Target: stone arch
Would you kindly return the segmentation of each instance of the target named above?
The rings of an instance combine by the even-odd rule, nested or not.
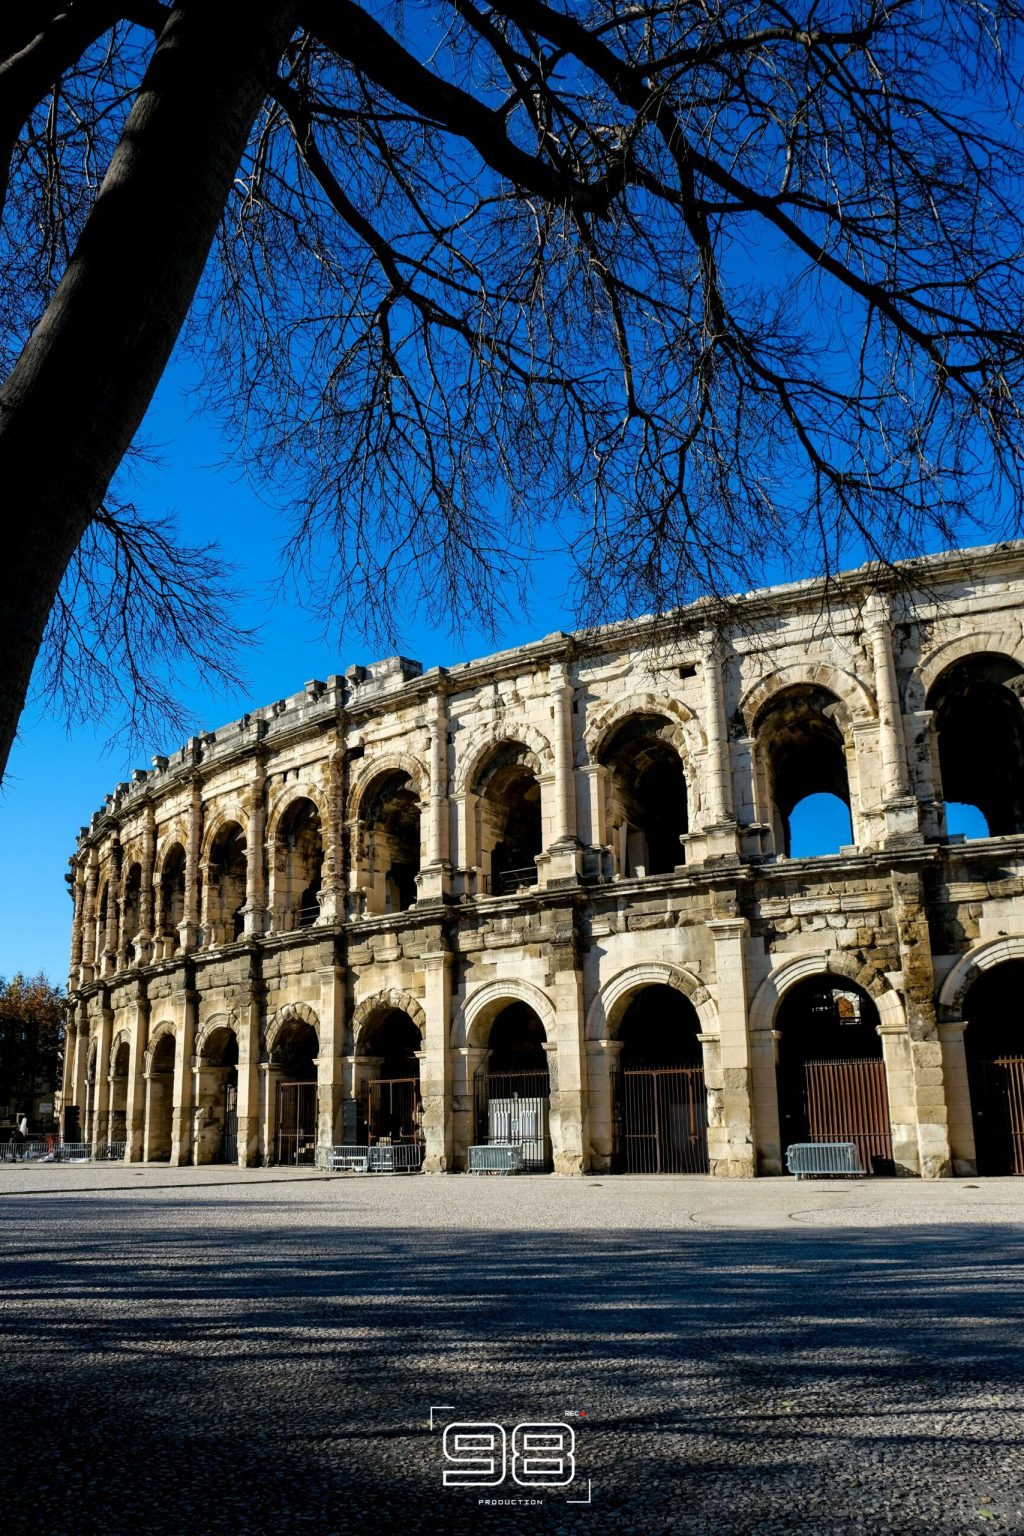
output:
[[[549,740],[538,730],[522,719],[512,722],[505,720],[497,730],[493,725],[482,725],[471,731],[464,745],[458,749],[451,789],[453,796],[467,793],[476,781],[487,757],[503,744],[520,744],[527,749],[528,756],[525,763],[538,779],[553,771],[553,754]]]
[[[233,824],[239,826],[243,833],[248,847],[249,833],[249,816],[240,806],[236,808],[219,810],[205,826],[199,861],[202,865],[209,863],[213,847],[218,837],[225,827]]]
[[[844,734],[854,720],[877,719],[877,704],[873,692],[852,673],[826,662],[793,664],[773,671],[752,684],[741,698],[737,712],[742,718],[747,735],[755,736],[758,717],[775,696],[790,688],[802,686],[823,688],[832,693],[843,707]]]
[[[137,842],[132,842],[124,846],[123,850],[120,876],[118,882],[118,900],[123,903],[126,895],[129,881],[134,869],[142,870],[145,862],[143,849],[141,844]]]
[[[593,1041],[607,1039],[617,1026],[635,993],[653,985],[669,986],[683,994],[695,1009],[703,1032],[710,1033],[717,1031],[718,1010],[709,990],[695,974],[685,968],[662,962],[648,962],[627,967],[608,980],[592,1001],[586,1018],[586,1040]]]
[[[202,1060],[212,1036],[223,1029],[227,1029],[233,1032],[237,1039],[239,1034],[239,1022],[237,1012],[232,1009],[211,1015],[201,1026],[197,1034],[194,1049],[194,1055],[197,1060]]]
[[[390,773],[406,773],[411,780],[422,804],[426,799],[429,780],[429,775],[423,762],[411,754],[395,752],[387,752],[366,760],[350,786],[348,801],[347,819],[354,822],[363,812],[363,806],[367,793],[378,779]]]
[[[318,1053],[320,1048],[321,1030],[319,1017],[313,1008],[303,1002],[296,1002],[286,1004],[270,1013],[267,1018],[265,1029],[265,1040],[267,1052],[272,1053],[276,1048],[282,1033],[288,1024],[298,1022],[305,1024],[312,1028],[316,1036]]]
[[[96,1080],[96,1075],[98,1056],[98,1041],[94,1036],[88,1050],[86,1070],[86,1081],[90,1084],[94,1084]]]
[[[155,1053],[162,1040],[170,1036],[174,1039],[176,1048],[177,1042],[177,1028],[174,1022],[167,1020],[158,1023],[150,1033],[144,1057],[144,1072],[148,1075],[151,1070]]]
[[[272,800],[265,833],[267,842],[276,837],[279,826],[283,818],[295,803],[301,800],[308,800],[315,806],[320,818],[325,838],[330,814],[329,799],[322,789],[307,782],[303,783],[290,782],[279,789],[276,796]]]
[[[854,983],[869,995],[876,1008],[882,1027],[887,1030],[906,1029],[906,1016],[901,996],[884,975],[875,968],[841,952],[815,952],[792,957],[772,971],[761,984],[754,997],[749,1014],[749,1028],[752,1033],[771,1029],[784,996],[799,982],[810,977],[829,975]]]
[[[424,1042],[426,1038],[426,1015],[421,1003],[410,993],[401,989],[393,988],[372,994],[356,1006],[351,1017],[351,1031],[354,1044],[357,1048],[367,1027],[383,1014],[393,1011],[405,1012],[417,1027]]]
[[[939,993],[938,1004],[941,1022],[959,1021],[962,1017],[963,1005],[970,987],[983,972],[1009,961],[1024,960],[1024,935],[1009,935],[977,945],[960,958],[945,978]]]
[[[647,693],[619,700],[596,713],[587,726],[583,739],[586,762],[597,763],[611,738],[621,725],[633,716],[652,715],[663,715],[671,724],[670,740],[687,764],[706,747],[706,737],[697,717],[679,701],[667,696]]]
[[[905,690],[905,708],[911,712],[926,710],[928,696],[941,674],[958,661],[973,658],[984,653],[1003,655],[1015,661],[1024,668],[1024,643],[1019,625],[961,634],[939,643],[924,655],[908,677]]]
[[[154,879],[158,879],[163,872],[167,858],[175,848],[180,847],[183,851],[187,851],[187,829],[182,823],[172,823],[163,833],[157,843],[154,859]]]
[[[500,1012],[511,1003],[522,1002],[531,1007],[541,1021],[549,1042],[554,1039],[556,1020],[554,1007],[546,993],[532,983],[514,978],[484,983],[469,994],[457,1012],[451,1028],[451,1044],[456,1048],[481,1044],[480,1039]]]
[[[119,1051],[122,1045],[127,1044],[130,1052],[131,1048],[130,1031],[126,1028],[120,1028],[111,1041],[108,1068],[108,1073],[112,1076]]]

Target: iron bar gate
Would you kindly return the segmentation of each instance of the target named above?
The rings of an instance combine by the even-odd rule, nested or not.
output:
[[[237,1085],[228,1084],[225,1089],[225,1107],[222,1146],[222,1161],[227,1164],[234,1164],[237,1160]]]
[[[707,1142],[707,1101],[703,1066],[658,1068],[623,1068],[620,1077],[622,1116],[622,1159],[626,1173],[707,1173],[709,1169]]]
[[[315,1160],[317,1133],[317,1086],[315,1082],[283,1082],[278,1084],[277,1149],[277,1163],[283,1165],[312,1165]]]
[[[1024,1057],[1001,1056],[997,1058],[973,1062],[971,1072],[971,1094],[979,1173],[995,1175],[1024,1175]]]
[[[550,1082],[547,1070],[490,1073],[484,1066],[477,1073],[475,1083],[476,1144],[506,1143],[522,1147],[524,1171],[543,1172],[551,1169],[551,1153],[548,1121]]]
[[[783,1149],[795,1142],[854,1142],[864,1171],[881,1175],[893,1174],[894,1167],[885,1064],[881,1058],[811,1061],[779,1069]]]
[[[365,1114],[369,1142],[418,1143],[423,1140],[419,1104],[419,1081],[416,1076],[398,1079],[372,1079],[367,1083]]]

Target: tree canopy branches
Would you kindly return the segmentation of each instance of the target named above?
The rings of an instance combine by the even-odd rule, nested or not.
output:
[[[467,603],[486,617],[517,601],[533,549],[556,541],[574,552],[585,621],[736,588],[787,566],[832,570],[853,556],[890,560],[955,536],[969,518],[998,534],[1019,527],[1022,508],[1022,155],[1018,119],[1022,8],[1017,0],[803,0],[629,0],[436,0],[430,5],[301,0],[293,6],[214,1],[220,33],[203,34],[195,0],[165,8],[156,0],[58,0],[18,6],[0,25],[0,166],[8,165],[0,313],[7,367],[61,296],[61,282],[105,198],[130,208],[147,150],[161,128],[147,112],[181,89],[191,50],[247,46],[263,76],[248,96],[242,154],[195,218],[197,251],[214,242],[201,283],[174,295],[206,377],[206,398],[233,430],[241,458],[291,506],[294,576],[327,624],[355,621],[391,639],[411,601],[449,622]],[[224,69],[224,102],[195,103],[196,116],[237,109],[240,71]],[[177,335],[177,320],[154,348],[156,375]],[[100,482],[123,452],[112,443]]]

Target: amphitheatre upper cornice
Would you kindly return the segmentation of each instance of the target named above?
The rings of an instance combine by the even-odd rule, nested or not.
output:
[[[398,655],[305,683],[303,691],[245,713],[233,722],[193,737],[172,754],[154,756],[151,769],[135,769],[130,781],[119,783],[77,838],[79,853],[117,829],[125,815],[137,813],[155,793],[166,794],[198,774],[202,778],[255,754],[324,731],[325,727],[379,714],[383,705],[407,707],[441,692],[453,697],[470,691],[480,683],[560,660],[569,662],[670,637],[675,642],[716,627],[754,635],[759,621],[810,611],[833,611],[842,604],[857,604],[875,592],[917,591],[925,598],[954,579],[1024,571],[1024,539],[970,549],[947,551],[885,566],[872,562],[851,571],[763,588],[732,598],[703,597],[666,615],[646,615],[579,632],[554,631],[538,640],[447,667],[424,669],[419,662]]]

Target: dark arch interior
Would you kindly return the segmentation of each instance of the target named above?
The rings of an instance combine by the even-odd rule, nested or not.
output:
[[[397,771],[387,775],[376,785],[367,803],[366,824],[373,840],[375,867],[380,866],[384,871],[387,909],[393,911],[408,910],[417,898],[416,878],[420,869],[421,837],[419,800],[409,774]]]
[[[165,1034],[158,1042],[153,1052],[151,1063],[151,1073],[169,1073],[173,1071],[175,1054],[175,1043],[173,1035]]]
[[[877,1009],[867,993],[852,983],[827,977],[812,977],[799,982],[787,992],[778,1011],[775,1027],[780,1031],[779,1064],[787,1066],[812,1060],[830,1060],[882,1058]]]
[[[1024,1012],[1021,1000],[1024,995],[1024,961],[1008,961],[982,973],[969,989],[963,1010],[966,1027],[964,1034],[978,1173],[988,1175],[1024,1175]]]
[[[685,860],[680,838],[688,832],[687,786],[682,763],[673,745],[665,738],[672,726],[663,715],[638,715],[626,721],[613,736],[602,754],[602,762],[612,770],[615,800],[613,814],[623,840],[621,864],[625,875],[669,874]]]
[[[126,1040],[120,1044],[114,1058],[112,1076],[116,1078],[126,1078],[129,1070],[130,1056],[130,1043]]]
[[[246,841],[243,829],[236,823],[227,823],[216,837],[210,854],[211,878],[217,888],[220,901],[220,919],[235,939],[242,934],[244,924],[243,909],[246,897]]]
[[[811,796],[828,795],[836,797],[849,810],[850,799],[844,739],[836,717],[841,706],[837,698],[826,689],[805,684],[785,690],[769,702],[755,726],[759,745],[767,760],[768,789],[773,804],[777,848],[786,858],[792,855],[793,836],[790,817],[797,806]],[[833,852],[853,835],[842,828],[842,842],[836,841],[835,831],[820,845],[812,844],[815,855]]]
[[[491,758],[476,787],[481,803],[483,843],[491,856],[491,884],[494,894],[502,894],[537,881],[536,857],[543,851],[540,787],[535,776],[524,761],[528,750],[520,743],[505,743]]]
[[[133,863],[128,872],[124,888],[123,933],[126,951],[129,962],[134,958],[135,952],[134,940],[141,928],[141,899],[142,869],[140,864]]]
[[[292,928],[305,928],[315,923],[320,911],[318,897],[322,882],[323,851],[321,821],[316,805],[306,797],[293,803],[284,814],[278,828],[276,841],[284,847]]]
[[[239,1053],[237,1037],[232,1029],[224,1028],[216,1031],[207,1041],[203,1057],[204,1065],[220,1068],[237,1066]]]
[[[165,934],[172,934],[184,920],[186,881],[186,854],[180,844],[176,844],[169,851],[164,861],[161,877],[161,888],[162,926]]]
[[[1012,835],[1024,831],[1024,710],[1020,701],[1024,687],[1024,672],[1017,662],[997,654],[982,654],[955,663],[940,676],[929,693],[928,706],[934,711],[943,797],[948,802],[974,807],[984,816],[990,836]]]
[[[275,1053],[282,1079],[286,1081],[311,1082],[316,1079],[316,1058],[318,1054],[318,1043],[315,1030],[308,1024],[302,1021],[293,1021],[286,1028],[278,1042]]]
[[[384,1014],[367,1029],[363,1042],[363,1054],[382,1058],[376,1075],[381,1078],[410,1078],[419,1076],[419,1062],[416,1054],[422,1047],[421,1032],[408,1014],[401,1010],[393,1009]]]
[[[702,1052],[699,1040],[700,1024],[695,1008],[678,989],[660,984],[646,987],[631,999],[616,1033],[623,1046],[619,1063],[623,1070],[640,1067],[686,1067],[702,1065]]]
[[[491,1073],[547,1071],[546,1054],[544,1050],[546,1035],[543,1024],[534,1010],[525,1002],[513,1002],[503,1009],[494,1020],[489,1033],[488,1045],[490,1054],[488,1068]]]

